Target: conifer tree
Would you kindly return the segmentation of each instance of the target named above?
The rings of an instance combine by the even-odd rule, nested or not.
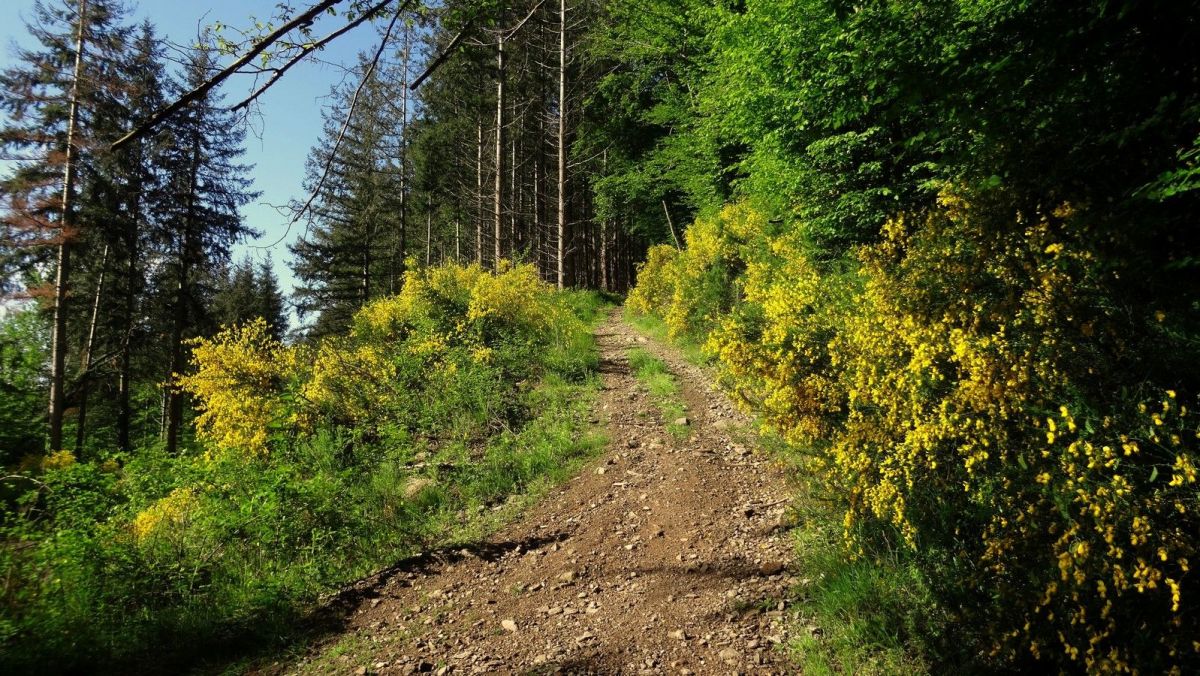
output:
[[[249,166],[241,164],[245,130],[221,104],[221,96],[211,93],[184,108],[164,125],[167,146],[164,155],[166,166],[163,220],[156,232],[164,258],[164,281],[168,286],[170,314],[168,383],[185,368],[186,358],[183,342],[193,331],[198,319],[204,314],[204,298],[200,280],[213,274],[228,261],[232,244],[254,232],[243,224],[239,209],[258,195],[250,191]],[[172,385],[168,385],[164,402],[164,437],[168,452],[176,452],[183,418],[183,395]],[[192,90],[207,78],[213,62],[210,50],[202,49],[196,52],[187,66],[183,81],[175,84],[177,90]]]
[[[369,300],[390,291],[394,265],[401,263],[407,254],[404,247],[393,245],[396,233],[404,243],[402,213],[406,171],[400,146],[404,141],[394,134],[400,127],[391,104],[395,90],[391,75],[376,70],[360,89],[351,112],[352,90],[343,89],[333,92],[338,103],[326,114],[325,136],[311,151],[305,188],[315,195],[308,215],[312,224],[306,236],[289,248],[293,256],[292,267],[301,284],[295,291],[296,306],[301,317],[316,314],[310,334],[323,335],[345,331],[354,312]],[[366,58],[360,61],[359,72],[367,72]]]
[[[114,151],[98,152],[87,173],[81,177],[78,201],[81,221],[89,224],[79,246],[96,254],[80,259],[76,267],[78,300],[70,317],[73,350],[77,355],[78,375],[66,393],[75,409],[75,446],[79,454],[87,437],[90,399],[97,388],[103,395],[96,403],[101,406],[98,428],[116,434],[101,441],[129,451],[130,390],[133,382],[136,352],[144,352],[147,337],[143,319],[137,311],[147,288],[144,277],[152,252],[147,241],[161,209],[161,134],[154,134]],[[120,137],[135,123],[149,115],[162,104],[164,76],[161,47],[150,23],[140,25],[112,71],[116,80],[92,111],[92,135],[103,142]],[[137,363],[143,376],[159,377],[144,358]]]
[[[0,286],[11,287],[19,274],[34,287],[29,291],[50,301],[52,315],[48,420],[50,448],[61,448],[67,383],[66,377],[70,288],[73,280],[72,255],[88,225],[78,219],[75,197],[80,175],[91,171],[94,160],[94,113],[108,94],[126,33],[119,24],[125,9],[115,0],[37,0],[28,29],[38,46],[17,51],[17,65],[0,74],[0,105],[10,122],[0,133],[0,142],[17,166],[0,184],[3,201],[3,240],[7,247],[0,273]],[[52,289],[45,289],[45,269],[53,269]]]
[[[284,340],[288,325],[284,300],[269,256],[256,266],[248,257],[222,271],[212,303],[211,313],[216,325],[227,326],[243,324],[258,318],[264,319],[269,327],[271,336],[276,340]]]

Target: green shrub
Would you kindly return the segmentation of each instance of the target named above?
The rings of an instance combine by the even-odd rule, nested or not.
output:
[[[968,197],[945,193],[936,211],[889,220],[880,243],[857,247],[851,260],[832,263],[812,260],[799,233],[759,231],[759,242],[747,241],[727,227],[698,224],[701,233],[724,233],[695,253],[685,249],[664,266],[643,268],[640,280],[657,291],[639,301],[665,316],[674,334],[707,334],[706,350],[719,364],[722,383],[744,407],[757,412],[801,456],[811,492],[836,498],[842,507],[846,566],[861,569],[861,559],[896,557],[920,572],[932,598],[971,631],[968,639],[944,647],[943,659],[1007,665],[1037,662],[1107,671],[1195,667],[1200,656],[1195,615],[1187,609],[1187,591],[1195,585],[1200,509],[1196,491],[1200,433],[1189,409],[1192,366],[1161,367],[1195,345],[1186,332],[1165,332],[1165,313],[1126,305],[1119,278],[1105,274],[1104,246],[1081,220],[1087,216],[1065,204],[1047,213],[1019,215],[1006,210],[1004,196],[985,193]],[[728,266],[741,300],[718,316],[702,302],[694,271],[715,262]],[[753,220],[728,209],[722,219]]]
[[[284,346],[253,323],[196,344],[197,374],[184,382],[205,408],[200,419],[203,448],[172,457],[155,447],[83,463],[65,453],[46,459],[46,468],[7,482],[16,496],[0,515],[0,575],[9,580],[0,599],[0,665],[13,670],[51,670],[136,660],[151,649],[163,660],[197,654],[220,644],[236,650],[237,639],[276,640],[295,630],[298,615],[321,594],[421,550],[481,534],[483,516],[515,493],[534,494],[548,481],[561,479],[599,443],[582,429],[597,357],[589,325],[600,316],[604,301],[593,294],[556,292],[523,266],[494,275],[480,269],[450,266],[410,274],[403,294],[363,308],[350,336],[311,346]]]

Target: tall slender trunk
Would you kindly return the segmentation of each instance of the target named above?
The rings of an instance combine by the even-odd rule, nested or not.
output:
[[[565,243],[567,228],[566,187],[566,165],[567,61],[566,43],[567,27],[567,7],[566,0],[560,0],[559,61],[558,76],[559,84],[557,151],[558,168],[557,259],[557,288],[562,289],[565,284]]]
[[[497,86],[495,156],[496,165],[493,212],[494,222],[494,250],[493,269],[498,270],[502,255],[503,201],[504,181],[504,163],[503,152],[504,148],[505,76],[505,56],[504,47],[505,37],[500,34],[497,44]]]
[[[118,384],[117,444],[120,451],[125,452],[132,450],[130,434],[132,414],[131,398],[132,364],[132,340],[135,322],[136,289],[133,281],[137,278],[138,240],[137,230],[140,219],[140,196],[134,201],[132,226],[126,236],[126,246],[128,258],[126,269],[126,283],[124,305],[124,335],[122,335]]]
[[[197,218],[196,209],[196,194],[199,183],[199,167],[201,159],[201,142],[198,130],[193,132],[189,171],[188,196],[183,227],[183,240],[180,247],[178,284],[175,302],[171,344],[170,370],[167,376],[165,410],[166,416],[165,435],[165,450],[169,455],[177,452],[183,413],[183,395],[174,382],[177,374],[184,370],[183,336],[188,322],[188,302],[191,280],[191,265],[195,257],[193,236]]]
[[[607,219],[600,219],[599,251],[600,287],[602,291],[609,291],[608,258],[608,226]],[[602,176],[607,176],[607,149],[604,149],[602,157],[602,168],[601,172]]]
[[[482,265],[483,261],[484,200],[483,185],[483,122],[481,118],[477,121],[476,194],[476,235],[475,260],[477,264]]]
[[[364,243],[360,275],[361,299],[361,304],[364,305],[370,301],[371,287],[370,282],[371,266],[372,262],[370,252],[371,241],[374,237],[374,231],[366,239]]]
[[[671,218],[665,198],[661,202],[665,217],[675,246],[677,250],[682,249],[680,240],[677,234]]]
[[[401,103],[400,140],[399,158],[400,162],[400,196],[400,233],[399,270],[402,275],[405,271],[404,267],[407,255],[407,174],[406,170],[407,154],[407,128],[409,87],[410,35],[410,30],[406,23],[404,34],[404,44],[402,74]]]
[[[51,369],[48,414],[50,451],[61,450],[63,431],[63,416],[65,405],[64,381],[67,340],[66,329],[67,301],[69,289],[70,261],[73,235],[70,231],[73,219],[73,206],[76,154],[75,148],[76,136],[79,123],[80,93],[85,47],[87,0],[79,0],[75,61],[71,89],[64,169],[60,241],[58,245],[55,277],[53,322],[51,336]]]
[[[461,255],[461,243],[460,220],[457,216],[454,221],[455,227],[455,263],[460,265],[462,260]]]
[[[426,268],[430,267],[432,258],[432,201],[431,194],[427,193],[427,198],[426,219],[427,223],[425,243],[425,264]]]
[[[514,257],[519,245],[517,236],[518,228],[518,218],[521,208],[520,195],[521,191],[517,178],[517,141],[522,126],[517,122],[516,127],[517,131],[509,144],[510,154],[510,173],[509,188],[510,194],[509,235],[508,239],[510,256]],[[510,119],[517,121],[515,101]]]
[[[99,275],[93,300],[92,309],[87,336],[81,357],[80,400],[78,410],[76,431],[75,450],[77,457],[81,457],[86,436],[86,417],[90,386],[92,378],[94,347],[100,307],[103,294],[110,251],[110,247],[107,243],[103,249]]]
[[[545,280],[547,271],[544,263],[542,250],[544,237],[541,213],[543,198],[542,194],[543,168],[543,150],[544,128],[543,115],[538,115],[538,132],[536,136],[537,141],[535,145],[533,167],[533,180],[532,229],[531,236],[533,251],[533,258],[541,278]],[[544,108],[544,95],[541,102]]]

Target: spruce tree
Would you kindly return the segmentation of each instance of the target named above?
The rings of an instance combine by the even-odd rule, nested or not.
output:
[[[76,190],[80,178],[92,171],[95,160],[94,112],[102,107],[111,91],[126,31],[119,25],[125,9],[115,0],[37,0],[28,29],[38,46],[17,51],[17,65],[0,73],[0,107],[8,116],[8,125],[0,131],[0,141],[9,159],[15,160],[15,169],[1,182],[3,240],[6,245],[0,269],[0,286],[11,288],[19,278],[37,296],[51,299],[51,362],[49,408],[49,445],[53,450],[62,447],[63,414],[66,407],[68,324],[73,277],[72,254],[83,242],[89,225],[77,216]],[[53,269],[52,289],[43,289],[51,283],[44,271]]]
[[[345,331],[354,312],[370,299],[389,293],[393,285],[389,283],[397,257],[402,261],[407,252],[393,245],[393,238],[403,226],[400,219],[405,169],[400,162],[399,140],[393,135],[398,126],[389,100],[395,91],[387,74],[375,74],[362,87],[343,136],[342,127],[349,112],[353,91],[339,90],[334,93],[339,102],[326,116],[325,135],[310,153],[305,188],[315,195],[309,215],[312,224],[307,236],[289,248],[293,256],[292,269],[301,282],[294,295],[299,316],[317,315],[310,331],[311,335],[327,335]],[[364,58],[358,67],[362,73],[368,67]]]
[[[163,221],[156,234],[165,261],[159,282],[166,285],[166,303],[169,308],[169,369],[165,375],[169,382],[187,366],[183,341],[192,335],[198,320],[205,315],[205,290],[199,281],[214,274],[229,260],[231,245],[254,232],[243,224],[239,209],[258,196],[251,191],[250,167],[241,163],[245,130],[221,104],[221,95],[211,92],[178,112],[164,126],[166,141]],[[183,416],[183,394],[169,384],[164,399],[163,434],[168,453],[177,451]],[[195,88],[209,77],[213,62],[212,52],[203,48],[196,51],[187,65],[183,81],[173,84],[177,93]]]
[[[218,281],[218,287],[213,299],[211,314],[216,324],[220,326],[240,325],[261,318],[265,320],[274,339],[283,341],[288,327],[284,300],[269,256],[257,266],[247,257],[225,269]]]

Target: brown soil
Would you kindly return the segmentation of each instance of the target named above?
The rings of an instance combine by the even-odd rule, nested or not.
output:
[[[780,648],[784,629],[780,601],[794,581],[787,569],[790,547],[783,519],[790,494],[782,472],[765,457],[739,443],[746,421],[722,395],[713,391],[703,370],[683,360],[674,350],[638,335],[616,313],[598,330],[604,385],[595,411],[599,423],[608,425],[610,443],[604,454],[516,521],[476,547],[383,573],[359,589],[347,614],[345,633],[321,642],[281,672],[402,673],[667,673],[676,674],[783,673],[789,670]],[[629,370],[626,353],[632,346],[644,347],[664,360],[681,381],[691,435],[675,440]]]

